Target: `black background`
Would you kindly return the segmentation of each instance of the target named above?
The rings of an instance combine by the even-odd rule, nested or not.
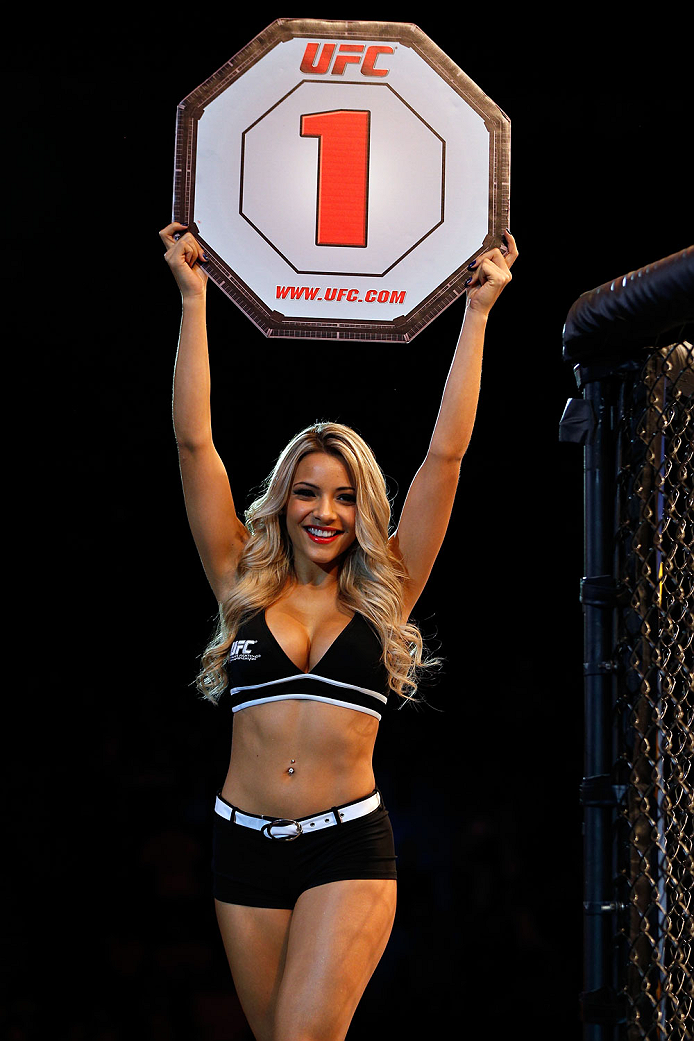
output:
[[[7,950],[11,989],[7,1026],[11,1039],[53,1036],[77,1041],[233,1041],[249,1037],[232,989],[211,906],[208,839],[213,795],[226,770],[232,716],[199,702],[191,682],[216,609],[186,526],[170,418],[171,374],[179,322],[179,293],[164,263],[157,231],[170,220],[176,104],[275,18],[292,14],[414,21],[510,116],[512,123],[511,225],[521,252],[512,283],[490,319],[477,427],[464,465],[450,534],[415,616],[447,664],[425,710],[394,713],[379,734],[376,768],[399,844],[400,906],[392,940],[356,1015],[349,1037],[512,1036],[521,1028],[537,1040],[580,1037],[581,931],[582,622],[578,595],[582,564],[582,459],[579,447],[558,444],[558,419],[577,386],[560,353],[566,311],[581,292],[687,246],[692,237],[686,158],[690,129],[683,26],[636,25],[632,10],[609,23],[602,7],[567,7],[548,17],[532,6],[509,15],[490,5],[443,15],[434,8],[286,11],[259,4],[242,16],[209,6],[180,12],[134,7],[28,27],[16,40],[9,114],[13,137],[12,168],[23,190],[16,260],[22,407],[19,440],[38,433],[19,496],[31,567],[8,684],[9,700],[23,714],[8,748],[12,879]],[[450,308],[407,347],[268,342],[214,285],[208,293],[215,435],[241,511],[290,436],[315,419],[334,419],[354,426],[374,447],[399,506],[426,449],[462,315],[462,303]]]

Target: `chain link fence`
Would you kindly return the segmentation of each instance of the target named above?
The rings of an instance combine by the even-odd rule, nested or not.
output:
[[[628,1041],[644,1038],[680,1041],[694,1037],[693,919],[694,881],[694,694],[692,682],[692,647],[694,639],[694,570],[692,559],[694,512],[694,348],[686,341],[653,352],[631,388],[620,419],[617,527],[618,622],[616,655],[619,675],[615,720],[619,736],[614,772],[623,794],[618,807],[617,865],[620,888],[620,991],[625,997]]]
[[[562,419],[561,438],[585,445],[585,576],[581,587],[585,621],[586,775],[583,780],[584,830],[585,989],[581,997],[585,1039],[593,1041],[690,1041],[694,1038],[694,364],[691,323],[694,312],[694,250],[687,250],[582,296],[569,314],[565,331],[565,358],[573,362],[583,399],[571,399]]]

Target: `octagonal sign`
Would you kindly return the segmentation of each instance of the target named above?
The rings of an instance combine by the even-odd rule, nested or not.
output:
[[[267,336],[408,342],[464,291],[468,263],[485,249],[498,244],[509,219],[510,120],[417,26],[404,23],[278,19],[178,105],[174,186],[174,218],[192,226],[209,258],[210,276]]]

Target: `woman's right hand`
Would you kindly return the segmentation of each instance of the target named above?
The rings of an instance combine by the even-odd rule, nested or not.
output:
[[[205,298],[208,275],[200,265],[205,261],[203,250],[192,234],[187,231],[187,226],[178,222],[173,222],[160,231],[159,235],[166,248],[165,259],[169,266],[179,287],[183,299]]]

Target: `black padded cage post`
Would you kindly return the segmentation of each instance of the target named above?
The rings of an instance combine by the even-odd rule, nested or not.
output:
[[[581,788],[584,824],[584,980],[581,1004],[584,1041],[692,1041],[694,1034],[694,570],[694,246],[584,293],[569,310],[563,336],[563,358],[573,366],[581,397],[569,400],[560,423],[560,440],[580,443],[584,449],[584,576],[580,587],[584,618],[584,775]]]

